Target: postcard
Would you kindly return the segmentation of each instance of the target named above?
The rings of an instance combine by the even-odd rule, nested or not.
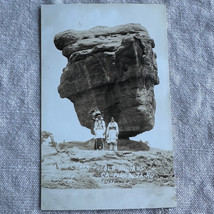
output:
[[[59,5],[42,5],[41,10],[41,210],[98,210],[121,209],[167,208],[176,206],[176,197],[173,162],[173,147],[171,125],[169,78],[167,39],[166,10],[165,5],[155,4],[63,4]]]

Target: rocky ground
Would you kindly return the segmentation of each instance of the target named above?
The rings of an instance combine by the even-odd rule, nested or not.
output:
[[[151,183],[158,186],[174,187],[173,159],[173,155],[171,151],[164,151],[148,147],[147,145],[141,142],[123,140],[118,143],[119,145],[117,152],[109,151],[107,147],[102,151],[94,151],[93,148],[94,140],[90,140],[86,142],[73,142],[57,144],[56,147],[51,147],[48,142],[42,142],[42,187],[54,189],[64,189],[68,188],[77,189],[94,189],[117,188],[138,188],[145,187],[145,184]]]

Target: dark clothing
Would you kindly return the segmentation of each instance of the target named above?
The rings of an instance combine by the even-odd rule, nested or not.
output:
[[[102,138],[97,138],[96,140],[95,138],[94,150],[100,150],[104,149],[104,139]]]

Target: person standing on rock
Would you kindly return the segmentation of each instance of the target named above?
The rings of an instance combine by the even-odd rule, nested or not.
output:
[[[111,122],[108,124],[106,136],[107,136],[107,143],[111,146],[109,146],[110,151],[115,150],[113,151],[117,151],[117,143],[119,131],[118,124],[115,122],[113,116],[111,119]]]
[[[101,115],[98,115],[96,118],[94,126],[95,139],[95,143],[94,148],[96,150],[102,150],[104,149],[104,145],[105,131],[106,130],[105,123]]]

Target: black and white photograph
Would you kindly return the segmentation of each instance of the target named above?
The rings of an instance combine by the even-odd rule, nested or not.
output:
[[[176,192],[173,162],[173,145],[171,123],[169,72],[168,63],[167,28],[165,5],[157,4],[69,4],[65,5],[42,5],[41,12],[41,206],[42,210],[92,210],[155,208],[167,208],[176,206]]]

